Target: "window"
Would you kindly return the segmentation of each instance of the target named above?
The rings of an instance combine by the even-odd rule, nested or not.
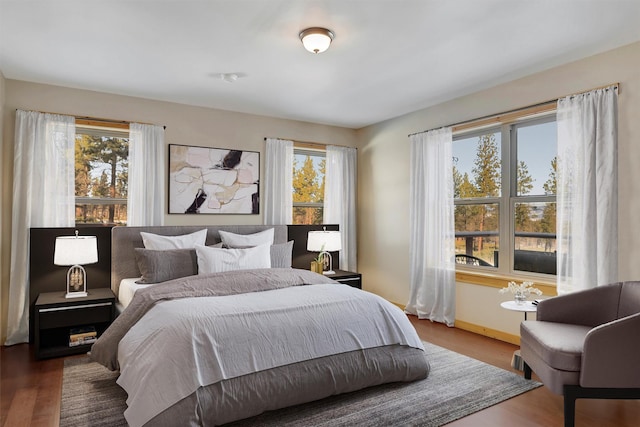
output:
[[[293,175],[293,224],[323,224],[323,210],[325,175],[325,151],[320,149],[296,148],[294,150]]]
[[[469,131],[454,137],[453,151],[454,161],[453,173],[455,206],[456,263],[488,269],[495,269],[504,273],[523,272],[556,275],[556,128],[555,115],[540,118],[523,120],[513,124]]]
[[[97,127],[85,127],[77,124],[76,129],[75,158],[75,186],[76,206],[75,210],[76,224],[101,224],[126,225],[127,217],[128,157],[128,132]]]

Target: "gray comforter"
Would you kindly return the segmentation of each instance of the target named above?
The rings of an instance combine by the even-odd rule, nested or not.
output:
[[[92,360],[97,362],[112,370],[119,370],[117,355],[119,342],[130,329],[137,322],[152,308],[158,303],[163,301],[182,298],[232,295],[236,294],[277,289],[307,284],[328,284],[336,282],[329,278],[306,270],[294,269],[270,269],[247,270],[186,277],[154,285],[138,291],[131,303],[127,308],[100,337],[91,349],[90,355]]]
[[[179,419],[180,425],[217,425],[256,415],[263,412],[388,382],[424,379],[430,371],[419,338],[405,315],[396,307],[378,296],[342,285],[324,276],[304,270],[290,269],[265,269],[238,271],[177,279],[138,291],[131,303],[92,347],[91,358],[112,370],[122,371],[118,382],[128,393],[126,419],[131,426],[174,426]],[[275,363],[246,374],[223,375],[221,379],[200,381],[212,373],[203,366],[212,364],[214,373],[229,373],[241,365],[243,356],[260,365],[262,356],[289,355],[307,347],[319,349],[324,353],[297,359],[297,363]],[[186,389],[179,385],[185,382],[193,382]],[[193,314],[206,312],[206,318]],[[230,317],[219,317],[227,310]],[[344,341],[353,347],[345,350]],[[250,342],[251,350],[241,344]],[[314,330],[326,330],[319,335]]]

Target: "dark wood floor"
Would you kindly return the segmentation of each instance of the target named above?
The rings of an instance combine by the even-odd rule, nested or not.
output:
[[[0,425],[9,427],[30,426],[57,426],[59,419],[63,358],[35,362],[28,345],[17,345],[10,347],[3,347],[0,352],[1,365],[0,380]],[[544,386],[449,424],[456,427],[509,426],[563,426],[562,398],[549,392]],[[510,366],[511,356],[516,346],[457,329],[411,317],[413,323],[422,339],[504,369],[515,371]],[[640,400],[578,400],[576,407],[576,427],[623,427],[640,426]]]

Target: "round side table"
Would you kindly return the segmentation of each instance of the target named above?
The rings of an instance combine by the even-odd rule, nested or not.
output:
[[[525,301],[521,303],[514,301],[505,301],[500,304],[502,308],[508,309],[508,310],[524,312],[524,320],[527,320],[527,312],[536,312],[537,306],[531,301]]]
[[[523,312],[524,314],[524,320],[526,321],[528,312],[537,312],[537,306],[531,301],[525,301],[521,303],[514,301],[505,301],[500,304],[502,308],[509,310]],[[524,370],[524,362],[519,349],[514,352],[511,362],[511,366],[515,369],[522,371]]]

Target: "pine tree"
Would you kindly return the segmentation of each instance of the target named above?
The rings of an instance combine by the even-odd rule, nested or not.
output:
[[[324,172],[321,182],[314,166],[312,156],[306,156],[302,166],[298,168],[298,163],[294,158],[293,185],[293,203],[322,203],[324,198]],[[320,209],[310,208],[296,208],[294,211],[295,223],[302,223],[307,224],[322,223],[322,213]],[[324,160],[320,165],[321,171],[324,171],[325,165]]]
[[[496,141],[495,134],[490,134],[479,136],[478,146],[474,163],[475,167],[472,170],[474,177],[474,181],[480,197],[498,197],[500,194],[500,189],[501,165],[498,145]]]
[[[127,187],[127,181],[121,181],[128,177],[128,174],[119,174],[118,169],[123,167],[123,163],[128,157],[128,142],[126,139],[113,137],[104,137],[88,135],[83,135],[83,139],[86,141],[85,156],[90,161],[93,170],[95,162],[109,165],[109,173],[107,177],[107,191],[101,186],[97,192],[92,188],[91,191],[92,196],[111,197],[111,198],[124,197],[119,191]],[[108,207],[108,223],[114,223],[115,219],[115,205],[111,204]],[[102,172],[106,177],[106,171]],[[102,176],[100,183],[102,186]]]
[[[545,194],[550,195],[555,195],[557,191],[557,156],[551,160],[551,170],[549,174],[549,177],[543,186],[544,190],[545,190]]]
[[[494,133],[479,136],[477,152],[472,171],[474,176],[474,182],[477,193],[475,197],[499,197],[501,186],[501,166],[499,149]],[[476,230],[480,231],[497,229],[498,217],[497,209],[492,205],[485,204],[479,206],[478,224]],[[480,252],[483,248],[483,237],[478,237],[478,249]]]
[[[515,231],[533,231],[534,224],[531,218],[531,212],[532,210],[530,204],[526,203],[517,203],[515,207]],[[519,161],[517,169],[517,195],[520,196],[529,194],[533,187],[534,180],[529,173],[527,165],[524,161]]]
[[[542,232],[556,234],[557,227],[556,220],[557,216],[556,203],[546,203],[545,205],[540,223],[540,231]],[[551,170],[549,174],[549,177],[543,186],[546,195],[555,195],[557,190],[557,157],[554,157],[551,162]],[[545,250],[549,250],[551,245],[548,242],[545,246]]]

